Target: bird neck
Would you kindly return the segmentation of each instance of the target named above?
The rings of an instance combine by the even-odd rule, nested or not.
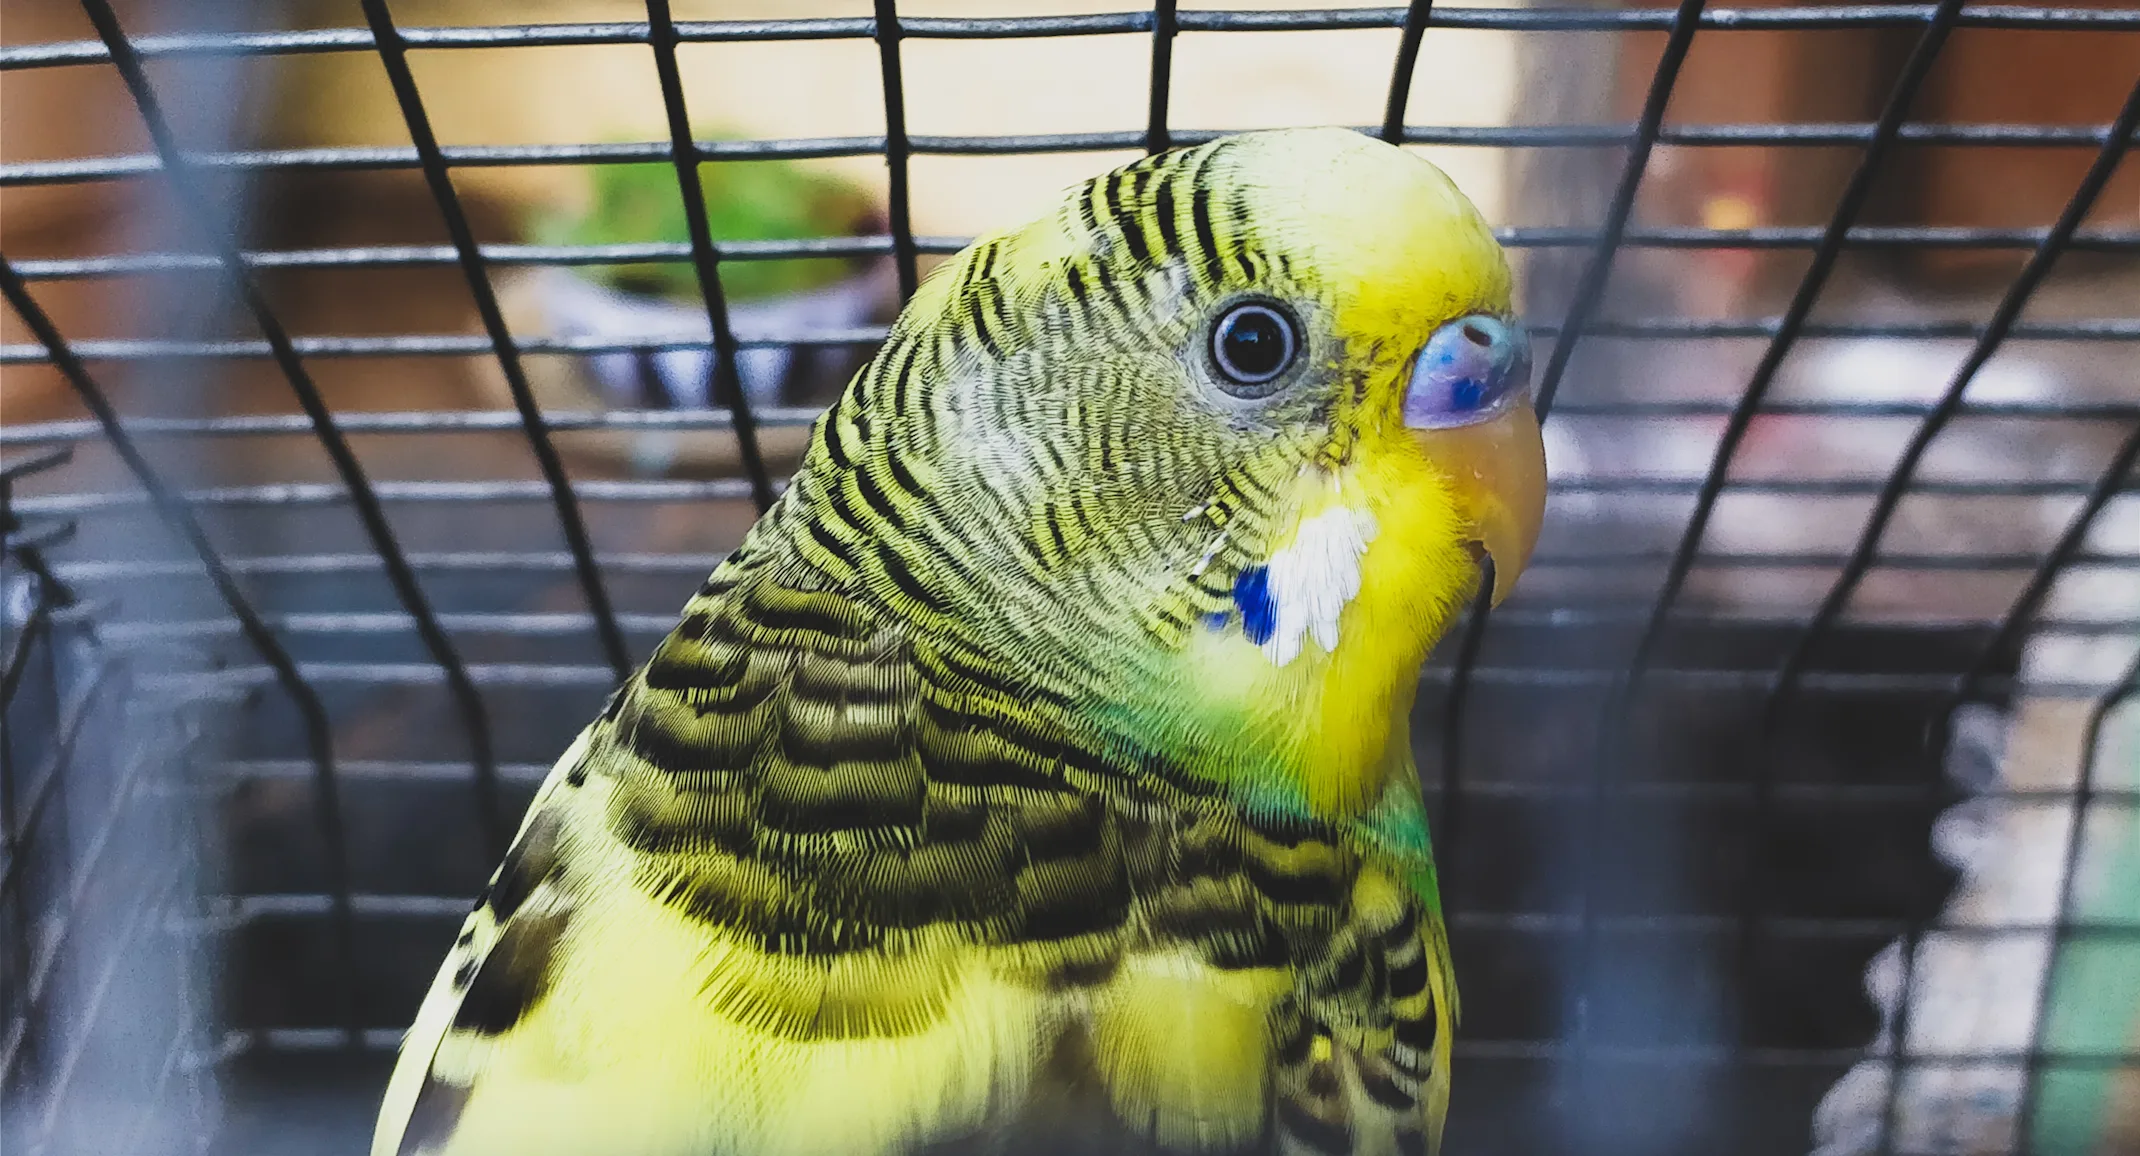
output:
[[[1365,444],[1340,469],[1305,468],[1276,521],[1263,562],[1243,569],[1249,581],[1236,581],[1239,621],[1192,633],[1185,647],[1126,708],[1136,728],[1245,797],[1327,820],[1360,819],[1383,805],[1390,784],[1414,777],[1407,722],[1424,658],[1479,580],[1441,476],[1414,454],[1381,454]]]

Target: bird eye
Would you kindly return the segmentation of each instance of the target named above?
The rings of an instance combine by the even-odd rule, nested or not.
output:
[[[1500,410],[1505,402],[1528,387],[1531,364],[1528,339],[1520,328],[1490,315],[1478,314],[1452,320],[1434,332],[1416,358],[1404,401],[1405,424],[1417,428],[1441,428],[1474,423]]]
[[[1222,315],[1212,332],[1211,354],[1224,388],[1238,396],[1253,398],[1267,396],[1275,387],[1271,385],[1294,361],[1300,344],[1294,319],[1271,304],[1252,302],[1237,305]]]

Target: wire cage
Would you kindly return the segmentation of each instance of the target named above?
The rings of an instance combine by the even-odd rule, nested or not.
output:
[[[672,623],[675,607],[778,490],[822,395],[778,385],[797,358],[838,355],[833,381],[882,338],[885,310],[778,314],[731,298],[739,269],[796,259],[848,259],[894,303],[964,237],[916,231],[924,165],[939,159],[1071,156],[1090,168],[1220,135],[1179,121],[1190,45],[1257,34],[1378,36],[1380,138],[1507,163],[1499,236],[1518,260],[1555,476],[1546,535],[1524,590],[1491,616],[1478,606],[1431,659],[1414,724],[1464,997],[1449,1151],[1491,1153],[2109,1154],[2140,1150],[2140,568],[2139,230],[2130,222],[2140,101],[2140,8],[1921,3],[1787,7],[1402,7],[927,15],[885,0],[842,14],[682,20],[661,0],[606,21],[484,24],[375,0],[309,10],[84,1],[44,37],[9,31],[0,78],[100,75],[133,135],[0,159],[0,190],[78,205],[122,195],[124,229],[87,246],[0,254],[10,415],[0,430],[7,632],[0,671],[0,1140],[13,1152],[361,1152],[392,1052],[458,923],[551,759]],[[1133,46],[1140,119],[1101,131],[926,135],[908,125],[917,51],[1091,41]],[[661,106],[650,140],[456,141],[437,79],[459,62],[564,48],[634,54]],[[1686,117],[1681,80],[1709,45],[1752,34],[1877,39],[1865,116]],[[859,52],[881,128],[835,136],[798,110],[787,133],[716,139],[693,115],[705,57],[826,41]],[[666,167],[688,235],[551,243],[500,227],[484,179],[652,163]],[[1941,120],[1920,112],[1965,37],[2000,46],[2055,33],[2120,47],[2073,63],[2116,94],[2078,122],[2030,112]],[[881,174],[866,228],[773,239],[714,234],[726,164],[859,157]],[[404,143],[260,144],[272,69],[319,59],[358,61],[383,85]],[[515,294],[528,276],[634,264],[684,271],[693,295],[651,330],[541,326]],[[1944,224],[1894,209],[1896,175],[1935,151],[1982,160],[1972,181],[2053,156],[2059,189],[2039,219]],[[1791,220],[1734,215],[1719,197],[1676,220],[1673,174],[1714,155],[1829,170],[1816,207]],[[1514,46],[1516,100],[1492,123],[1447,123],[1417,97],[1450,37],[1491,34]],[[416,197],[413,233],[338,227],[391,196]],[[492,391],[444,403],[395,384],[451,371]],[[1985,258],[1987,274],[1894,274],[1912,259]],[[555,381],[604,366],[622,393],[559,395]],[[1736,296],[1684,286],[1757,264]]]

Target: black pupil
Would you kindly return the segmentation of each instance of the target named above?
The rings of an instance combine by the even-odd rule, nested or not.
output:
[[[1243,377],[1254,379],[1268,377],[1282,369],[1288,352],[1284,323],[1269,311],[1252,308],[1236,315],[1228,325],[1221,339],[1224,359],[1228,367]]]

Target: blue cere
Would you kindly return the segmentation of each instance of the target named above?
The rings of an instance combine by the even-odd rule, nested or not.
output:
[[[1270,593],[1268,567],[1259,565],[1244,569],[1237,578],[1234,588],[1234,600],[1241,613],[1244,634],[1251,643],[1261,645],[1270,639],[1275,630],[1276,609]]]
[[[1527,389],[1531,366],[1528,339],[1521,327],[1488,314],[1476,314],[1456,319],[1435,331],[1418,353],[1402,407],[1406,424],[1415,428],[1444,428],[1472,424],[1499,412],[1508,397]]]

